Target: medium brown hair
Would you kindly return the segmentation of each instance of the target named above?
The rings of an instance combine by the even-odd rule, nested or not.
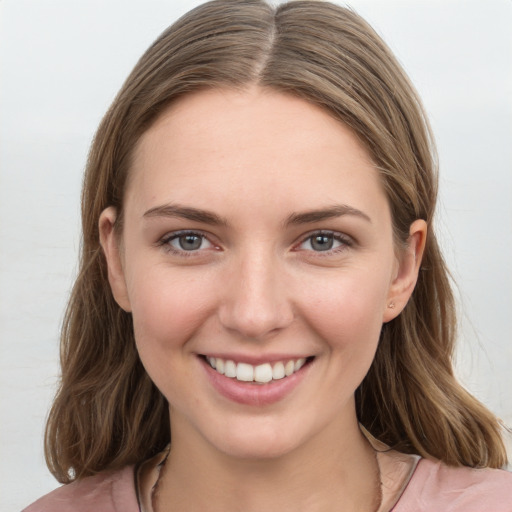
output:
[[[436,159],[430,131],[417,95],[394,56],[373,29],[351,10],[321,1],[293,1],[275,8],[259,0],[218,0],[193,9],[163,33],[139,60],[101,123],[90,150],[82,194],[83,239],[79,272],[68,306],[62,332],[61,349],[62,381],[48,419],[46,434],[46,460],[51,471],[61,483],[142,460],[162,449],[170,440],[168,405],[145,371],[136,352],[131,315],[123,311],[114,301],[107,278],[106,262],[99,243],[98,218],[107,206],[114,206],[122,223],[123,203],[133,150],[141,136],[170,103],[183,95],[205,88],[261,86],[297,96],[322,108],[354,131],[377,165],[390,204],[397,248],[407,243],[411,223],[417,219],[427,220],[429,228],[425,253],[416,288],[401,315],[384,325],[374,363],[355,395],[359,420],[374,436],[399,450],[434,457],[453,465],[501,467],[507,460],[497,419],[456,381],[452,368],[456,318],[449,277],[433,231],[433,220],[437,191]]]

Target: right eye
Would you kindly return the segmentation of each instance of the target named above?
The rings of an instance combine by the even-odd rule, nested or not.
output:
[[[206,236],[200,233],[191,231],[181,231],[168,234],[161,240],[160,244],[174,253],[183,255],[183,256],[199,251],[213,248],[214,246],[206,237]]]

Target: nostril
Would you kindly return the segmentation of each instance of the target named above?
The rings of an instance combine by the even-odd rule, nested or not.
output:
[[[230,306],[226,306],[220,310],[219,317],[221,323],[225,329],[235,332],[244,338],[253,340],[257,340],[271,336],[276,333],[289,326],[293,320],[293,314],[287,304],[279,304],[258,305],[241,302],[239,302]]]

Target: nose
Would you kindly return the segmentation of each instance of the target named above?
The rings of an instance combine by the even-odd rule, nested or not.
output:
[[[285,328],[292,323],[294,316],[292,304],[287,295],[287,289],[282,268],[271,255],[253,254],[239,260],[234,268],[230,268],[229,275],[226,281],[221,304],[219,308],[219,315],[220,321],[224,328],[245,339],[262,340]]]

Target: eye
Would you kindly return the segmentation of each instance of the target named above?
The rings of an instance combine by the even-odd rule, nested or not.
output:
[[[178,253],[183,252],[194,252],[215,247],[203,234],[195,232],[182,231],[170,234],[161,240],[161,245],[168,247],[171,250]]]
[[[299,250],[305,250],[317,252],[328,252],[330,251],[335,252],[347,246],[351,246],[352,242],[350,238],[340,233],[321,231],[323,232],[317,232],[310,235],[301,242],[298,247]]]

